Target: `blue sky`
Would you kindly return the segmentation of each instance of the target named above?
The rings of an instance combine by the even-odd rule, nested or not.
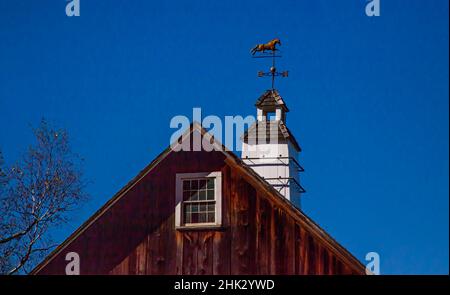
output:
[[[448,274],[449,248],[449,170],[448,1],[381,0],[381,17],[370,18],[365,16],[365,0],[255,1],[146,1],[81,0],[81,17],[66,17],[64,0],[0,1],[0,147],[9,163],[16,160],[32,140],[30,125],[37,125],[41,117],[67,129],[72,139],[73,149],[85,158],[85,175],[92,183],[88,188],[91,198],[73,218],[71,223],[55,232],[56,241],[64,239],[167,146],[174,130],[169,128],[170,119],[177,114],[191,116],[193,107],[201,107],[204,115],[255,115],[254,102],[263,91],[270,87],[269,79],[256,78],[256,72],[267,68],[265,61],[252,59],[248,51],[257,43],[280,37],[284,54],[278,68],[290,70],[290,77],[276,83],[290,110],[286,123],[302,146],[301,161],[306,170],[302,175],[302,183],[308,192],[303,199],[303,210],[363,262],[366,252],[375,251],[381,255],[381,272],[387,274]]]

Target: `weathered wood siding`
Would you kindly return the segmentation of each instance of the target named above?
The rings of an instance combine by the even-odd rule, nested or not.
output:
[[[345,265],[335,254],[317,240],[291,216],[276,205],[273,200],[249,184],[239,172],[224,162],[225,156],[219,152],[179,152],[170,154],[103,214],[41,269],[37,274],[64,274],[66,265],[65,254],[74,251],[80,255],[81,274],[350,274],[357,272],[350,267]],[[175,229],[175,173],[200,172],[209,172],[222,170],[223,228],[216,230],[201,230],[179,231]]]

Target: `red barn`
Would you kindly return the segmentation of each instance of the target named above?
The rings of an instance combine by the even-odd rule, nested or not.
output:
[[[297,155],[302,150],[285,124],[288,109],[276,90],[268,90],[256,103],[258,119],[244,135],[242,158],[227,150],[198,124],[194,123],[175,144],[164,151],[58,247],[33,270],[32,274],[65,274],[67,265],[66,254],[74,252],[80,256],[80,274],[294,274],[365,274],[365,267],[352,255],[300,210],[300,197],[303,191],[297,173],[302,170]],[[175,151],[174,147],[193,142],[195,136],[200,136],[208,142],[214,150],[186,151]],[[269,151],[261,152],[253,145],[269,147]],[[273,113],[274,119],[268,116]]]

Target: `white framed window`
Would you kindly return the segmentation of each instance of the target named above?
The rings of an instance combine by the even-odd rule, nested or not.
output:
[[[176,227],[197,227],[220,226],[222,222],[221,207],[222,209],[221,182],[221,171],[217,172],[187,173],[180,173],[176,174],[176,202],[175,223]]]

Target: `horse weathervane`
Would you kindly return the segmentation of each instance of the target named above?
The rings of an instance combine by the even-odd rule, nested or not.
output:
[[[281,41],[277,38],[265,44],[259,44],[254,47],[251,51],[252,56],[255,58],[272,58],[272,65],[269,72],[259,71],[258,73],[258,77],[271,76],[272,78],[272,89],[274,89],[275,76],[288,77],[288,71],[278,72],[275,66],[276,57],[277,58],[281,57],[281,55],[276,55],[276,51],[280,51],[276,48],[277,44],[281,46]],[[271,52],[268,54],[264,53],[267,51]],[[254,54],[259,53],[258,56]]]

